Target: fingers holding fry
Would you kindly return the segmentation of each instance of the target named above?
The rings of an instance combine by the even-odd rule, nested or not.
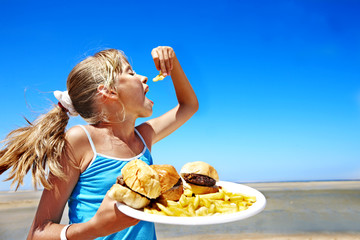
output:
[[[163,73],[161,73],[157,76],[160,77],[160,75],[163,75],[163,78],[167,76],[171,75],[171,72],[174,66],[174,59],[176,58],[174,50],[170,47],[166,46],[160,46],[156,48],[154,48],[151,52],[152,56],[157,70],[159,70]],[[154,79],[159,79],[153,81],[163,80],[158,78],[154,78]]]

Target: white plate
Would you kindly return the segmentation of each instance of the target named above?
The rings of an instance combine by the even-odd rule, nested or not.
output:
[[[265,208],[266,204],[266,199],[262,193],[255,189],[248,186],[243,185],[230,182],[223,181],[219,181],[216,185],[222,186],[226,190],[230,192],[235,192],[257,197],[256,198],[256,202],[246,210],[235,213],[226,214],[214,216],[186,217],[163,216],[154,214],[146,213],[141,210],[134,209],[126,205],[119,202],[117,204],[118,209],[125,214],[134,218],[150,222],[161,223],[165,224],[188,225],[201,225],[218,224],[242,220],[250,217],[255,215],[259,213]]]

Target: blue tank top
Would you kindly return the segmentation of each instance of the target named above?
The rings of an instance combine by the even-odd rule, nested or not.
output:
[[[142,141],[144,145],[143,151],[138,155],[129,159],[123,159],[110,157],[97,153],[91,137],[85,127],[80,125],[84,130],[87,135],[90,144],[94,153],[94,157],[85,171],[81,173],[78,181],[72,192],[68,201],[69,211],[69,223],[80,223],[89,221],[94,216],[101,204],[104,197],[107,192],[116,181],[117,176],[121,175],[121,170],[126,164],[128,162],[134,159],[140,159],[150,165],[153,165],[151,154],[144,140],[138,131],[135,129],[136,133]],[[121,231],[105,237],[97,238],[107,240],[131,239],[152,240],[156,239],[155,228],[154,223],[140,221],[138,224]]]

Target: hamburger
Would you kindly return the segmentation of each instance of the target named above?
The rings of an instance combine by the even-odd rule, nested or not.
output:
[[[180,198],[183,192],[183,184],[180,176],[172,165],[165,164],[163,165],[151,165],[150,167],[153,169],[158,173],[161,187],[161,194],[157,200],[162,201],[170,200],[174,201],[178,201]]]
[[[213,167],[207,163],[200,161],[192,162],[186,164],[181,168],[180,175],[183,180],[184,188],[186,189],[190,189],[193,193],[197,194],[201,194],[214,193],[219,191],[219,186],[216,185],[216,182],[220,180],[217,172],[214,167]]]
[[[142,208],[146,206],[150,203],[151,199],[155,199],[159,197],[161,193],[161,190],[159,176],[157,172],[144,162],[141,160],[137,159],[131,161],[124,166],[121,171],[122,175],[117,178],[117,182],[112,186],[108,193],[109,197],[120,202],[122,202],[131,207],[138,209]]]

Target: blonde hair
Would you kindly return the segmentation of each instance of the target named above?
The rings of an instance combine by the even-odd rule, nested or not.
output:
[[[50,174],[60,178],[64,178],[63,168],[60,161],[63,153],[69,156],[71,152],[65,139],[65,131],[69,118],[68,114],[57,105],[47,113],[39,117],[32,123],[28,121],[28,126],[19,128],[9,133],[4,141],[4,145],[0,152],[0,174],[11,168],[9,176],[6,180],[12,180],[12,185],[16,184],[16,191],[23,182],[25,175],[32,169],[32,180],[35,188],[40,184],[47,189],[51,189],[52,185],[47,178],[47,167]],[[94,55],[87,58],[76,65],[70,73],[67,80],[67,89],[72,102],[75,109],[83,119],[92,124],[100,122],[104,120],[104,114],[96,106],[97,89],[99,85],[103,85],[107,88],[114,89],[114,82],[118,75],[122,73],[129,63],[125,55],[121,51],[114,49],[109,49],[98,52]],[[69,162],[74,166],[75,162]]]
[[[125,67],[130,65],[123,52],[113,49],[106,50],[97,53],[92,57],[90,57],[79,63],[70,73],[68,77],[67,86],[68,92],[74,107],[81,117],[85,119],[89,123],[93,124],[104,120],[107,117],[100,111],[94,111],[95,107],[95,102],[98,86],[102,84],[109,89],[114,89],[114,81],[117,77],[120,74],[124,71]]]

